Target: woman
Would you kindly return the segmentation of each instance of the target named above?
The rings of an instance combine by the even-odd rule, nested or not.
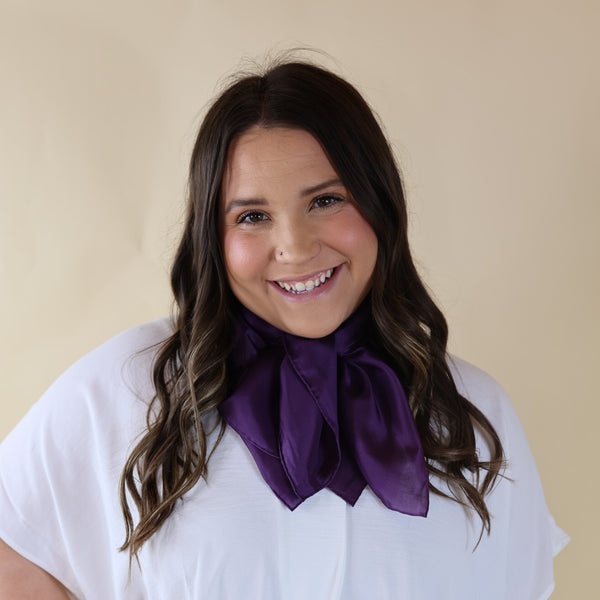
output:
[[[191,159],[188,218],[170,277],[178,308],[172,322],[161,320],[125,332],[82,359],[57,381],[0,448],[0,504],[4,586],[16,596],[37,577],[45,597],[110,598],[461,598],[547,598],[553,588],[552,556],[565,541],[548,514],[535,466],[517,417],[500,387],[484,373],[446,354],[447,324],[417,275],[408,247],[406,209],[399,175],[390,148],[369,107],[354,88],[336,75],[309,64],[288,62],[277,65],[260,75],[243,77],[226,89],[211,107],[201,127]]]

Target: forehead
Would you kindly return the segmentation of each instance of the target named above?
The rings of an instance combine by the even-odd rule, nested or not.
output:
[[[280,127],[266,128],[255,126],[234,140],[230,147],[222,184],[225,195],[251,192],[254,187],[268,184],[293,185],[300,182],[304,184],[319,183],[318,179],[335,177],[335,171],[326,153],[318,140],[305,130]]]

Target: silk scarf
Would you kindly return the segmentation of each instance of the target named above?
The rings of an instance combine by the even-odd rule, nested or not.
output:
[[[328,488],[351,505],[355,504],[367,484],[387,508],[410,515],[426,516],[428,508],[428,474],[418,433],[402,386],[396,374],[367,343],[372,325],[368,309],[364,303],[334,333],[319,339],[304,338],[283,332],[241,306],[235,321],[233,352],[230,367],[233,372],[233,392],[218,407],[224,421],[239,434],[251,453],[263,478],[277,496],[292,510],[323,488]]]

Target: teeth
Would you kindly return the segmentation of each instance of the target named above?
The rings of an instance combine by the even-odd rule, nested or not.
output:
[[[311,291],[315,288],[325,283],[325,281],[332,276],[334,269],[328,269],[327,271],[321,274],[313,280],[300,281],[292,283],[284,282],[276,282],[281,288],[291,293],[301,293]]]

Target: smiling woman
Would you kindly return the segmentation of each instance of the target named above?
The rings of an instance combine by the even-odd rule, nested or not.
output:
[[[114,598],[315,599],[407,598],[411,600],[546,599],[553,588],[552,557],[569,539],[555,525],[547,509],[537,471],[518,418],[500,386],[480,370],[446,354],[448,325],[417,274],[408,244],[407,215],[401,180],[390,148],[370,108],[354,87],[333,73],[307,63],[281,61],[259,74],[240,77],[215,100],[201,126],[191,158],[188,213],[170,278],[177,306],[172,320],[163,319],[126,331],[83,358],[59,378],[0,448],[0,596],[25,597],[35,580],[38,597]]]

